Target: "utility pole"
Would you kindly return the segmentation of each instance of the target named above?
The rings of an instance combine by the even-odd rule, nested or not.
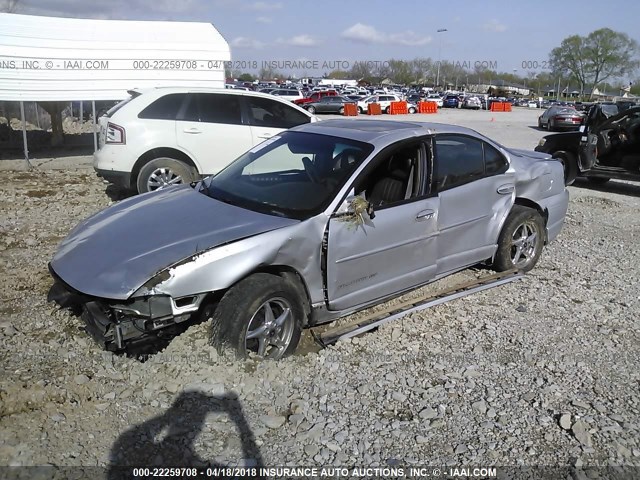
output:
[[[440,36],[439,39],[438,60],[437,70],[436,85],[436,89],[439,85],[440,66],[441,62],[441,52],[442,36]],[[449,31],[445,28],[437,29],[437,33],[443,33]]]

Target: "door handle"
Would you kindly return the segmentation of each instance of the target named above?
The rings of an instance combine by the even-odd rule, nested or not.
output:
[[[193,134],[199,134],[203,131],[197,128],[190,128],[188,129],[184,129],[183,131],[184,133]]]
[[[416,219],[419,220],[432,219],[435,215],[435,211],[433,210],[423,210],[416,215]]]
[[[271,138],[274,135],[271,133],[263,133],[258,135],[258,138],[267,139]]]
[[[498,186],[497,193],[498,193],[502,195],[512,194],[515,190],[515,186],[510,184],[506,184],[499,187]]]

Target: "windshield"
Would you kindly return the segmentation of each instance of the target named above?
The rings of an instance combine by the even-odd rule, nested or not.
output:
[[[373,145],[337,137],[299,132],[284,132],[256,146],[236,160],[208,182],[205,192],[212,198],[248,209],[264,213],[301,219],[308,218],[317,214],[327,206],[352,173],[373,150]]]

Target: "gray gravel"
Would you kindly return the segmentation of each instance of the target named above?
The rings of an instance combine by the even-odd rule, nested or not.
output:
[[[572,188],[570,209],[561,237],[545,251],[538,267],[523,280],[408,316],[379,330],[320,351],[308,346],[299,354],[280,362],[236,362],[220,357],[207,344],[207,325],[198,325],[174,340],[166,350],[143,363],[101,351],[81,329],[81,320],[45,302],[50,282],[46,266],[59,242],[77,222],[111,202],[102,183],[87,170],[39,170],[31,172],[2,172],[0,206],[0,465],[105,465],[133,461],[144,464],[229,463],[248,465],[451,465],[640,465],[640,300],[638,294],[640,243],[640,186],[614,181],[606,189],[594,190],[584,183]],[[532,128],[536,112],[521,112],[500,122],[523,120],[501,136],[508,146],[532,147],[541,133]],[[468,271],[442,283],[452,283],[484,272]]]

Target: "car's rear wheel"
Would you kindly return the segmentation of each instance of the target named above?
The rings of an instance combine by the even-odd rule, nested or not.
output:
[[[390,110],[390,106],[385,108],[385,112],[386,114],[390,114],[391,108]]]
[[[409,115],[410,114],[414,114],[416,113],[416,109],[412,107],[411,106],[408,110]]]
[[[291,354],[296,348],[300,338],[304,312],[301,300],[292,285],[279,276],[265,273],[257,273],[246,278],[228,290],[222,298],[211,316],[211,343],[221,349],[232,349],[238,358],[246,358],[252,353],[264,358],[277,360]]]
[[[543,248],[545,235],[543,219],[539,212],[533,209],[519,205],[514,205],[506,220],[498,239],[498,248],[494,259],[493,266],[497,271],[505,271],[515,268],[525,272],[529,271],[535,266],[539,259]]]
[[[542,122],[540,118],[538,118],[538,128],[541,129],[543,128]]]
[[[344,107],[341,107],[338,112],[340,115],[344,115],[344,111],[345,111]]]
[[[552,123],[552,119],[549,119],[547,123],[547,130],[549,131],[553,131],[554,129],[554,124]]]
[[[143,193],[174,185],[185,183],[191,183],[197,179],[198,175],[194,168],[179,160],[166,157],[161,157],[152,160],[145,164],[141,169],[137,178],[137,189],[139,193]]]
[[[358,107],[358,108],[360,114],[364,114],[365,112],[365,111],[362,107]]]
[[[603,185],[610,181],[610,178],[606,177],[587,176],[588,181],[596,185]]]
[[[312,106],[308,106],[310,107],[306,107],[306,109],[309,113],[314,114],[316,113],[316,109]]]

